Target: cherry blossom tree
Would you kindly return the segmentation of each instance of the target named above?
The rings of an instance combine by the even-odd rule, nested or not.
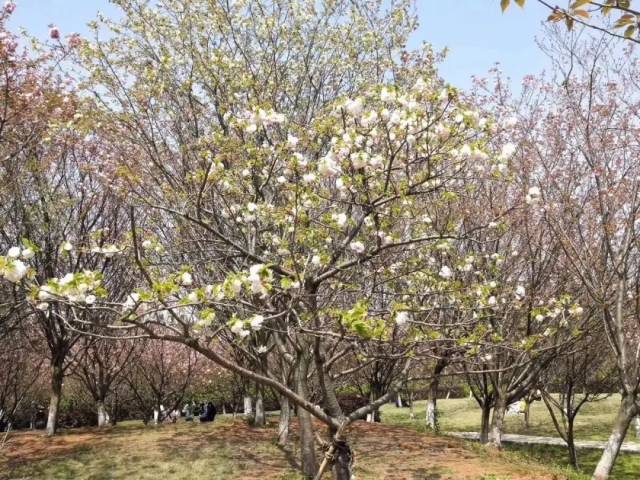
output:
[[[637,186],[639,175],[637,170],[638,138],[637,59],[613,54],[615,45],[600,39],[585,45],[575,44],[550,36],[555,55],[561,54],[575,62],[570,75],[563,74],[561,86],[531,79],[528,86],[533,92],[530,111],[530,151],[538,166],[536,175],[547,180],[540,196],[544,199],[545,218],[564,251],[562,266],[574,276],[598,313],[609,345],[614,356],[622,391],[622,401],[609,440],[594,474],[595,480],[608,478],[631,420],[638,414],[639,377],[637,323],[637,244],[636,239],[638,207]]]
[[[82,350],[82,354],[76,361],[76,375],[81,381],[95,402],[99,427],[107,426],[109,418],[115,414],[107,410],[108,397],[117,389],[119,384],[123,382],[132,360],[135,362],[136,343],[132,341],[125,342],[112,339],[95,338],[87,335],[82,342],[86,344]]]
[[[49,52],[36,63],[26,54],[16,63],[16,46],[6,49],[7,88],[3,144],[0,197],[5,205],[0,275],[9,300],[0,315],[24,315],[47,338],[53,370],[50,431],[54,432],[62,380],[74,353],[85,356],[81,374],[99,406],[128,366],[127,382],[147,420],[153,410],[175,409],[189,396],[201,355],[256,389],[256,422],[263,420],[262,400],[268,390],[278,396],[282,413],[278,441],[286,443],[289,405],[297,409],[303,475],[318,478],[330,467],[338,480],[353,478],[348,429],[415,382],[429,381],[432,410],[428,420],[435,427],[435,395],[444,366],[475,379],[486,431],[492,407],[492,443],[499,447],[506,407],[534,389],[547,366],[579,338],[586,321],[578,297],[602,304],[616,288],[599,289],[583,280],[596,274],[580,270],[593,245],[601,245],[597,277],[620,280],[620,265],[625,264],[624,284],[634,278],[635,255],[610,251],[634,252],[633,234],[620,238],[599,224],[597,215],[626,219],[629,232],[634,201],[604,207],[591,196],[605,170],[588,160],[573,166],[559,138],[581,151],[567,120],[557,118],[547,84],[522,107],[500,90],[464,95],[437,76],[437,56],[427,45],[409,52],[407,41],[416,24],[412,1],[348,0],[283,2],[203,0],[179,1],[115,0],[123,15],[119,22],[98,18],[91,41],[74,36],[62,41],[60,29],[51,26]],[[339,391],[357,375],[368,377],[368,402],[352,411],[340,402]],[[582,233],[564,191],[573,190],[586,208],[588,235]],[[561,106],[580,123],[584,99],[568,95],[577,87],[566,85]],[[58,72],[70,55],[81,72],[82,95]],[[313,417],[327,429],[325,458],[316,458]],[[630,379],[625,414],[637,410],[637,385]],[[134,363],[121,342],[136,339],[141,350]],[[632,299],[619,295],[618,308],[604,309],[605,316],[623,312]],[[616,198],[636,198],[624,175]],[[574,182],[575,173],[590,173],[595,184]],[[625,336],[619,321],[607,330]],[[619,128],[629,136],[633,128],[628,122]]]
[[[613,373],[614,365],[611,360],[609,351],[602,348],[601,339],[602,332],[595,327],[590,334],[585,336],[564,355],[555,362],[556,369],[546,371],[540,383],[542,398],[559,435],[567,443],[569,462],[576,470],[578,466],[578,457],[575,445],[574,427],[575,421],[583,406],[591,402],[595,402],[608,398],[612,392],[617,390],[617,376]]]
[[[394,2],[388,10],[384,2],[256,2],[166,2],[156,8],[143,1],[118,2],[126,17],[107,37],[83,45],[80,52],[95,99],[95,117],[119,140],[101,173],[119,178],[115,187],[126,192],[133,207],[131,246],[145,282],[126,300],[121,320],[153,337],[183,343],[220,365],[276,391],[298,407],[299,417],[313,415],[328,427],[331,445],[321,468],[332,462],[336,478],[351,478],[352,454],[346,438],[346,427],[382,405],[400,388],[412,363],[411,343],[427,349],[430,341],[408,322],[404,310],[419,319],[425,310],[394,288],[416,268],[443,288],[450,279],[445,270],[435,271],[427,261],[433,248],[459,235],[455,211],[463,192],[459,190],[473,174],[468,164],[493,161],[482,147],[493,134],[492,124],[435,75],[432,50],[405,51],[407,37],[415,25],[410,2]],[[347,416],[337,400],[335,382],[342,364],[333,358],[368,354],[360,345],[373,342],[405,342],[396,379],[384,394]],[[218,340],[225,333],[267,368],[249,369],[235,362],[231,347]],[[277,355],[289,360],[296,373],[293,385],[272,374],[270,358]],[[303,428],[303,469],[307,475],[316,475],[312,436]],[[309,378],[320,393],[320,406],[309,401]],[[428,216],[448,218],[435,232]],[[388,333],[404,322],[400,335],[394,338]],[[157,309],[166,310],[161,320],[153,320]]]
[[[150,421],[163,422],[175,410],[180,409],[190,392],[192,385],[193,375],[198,363],[197,353],[184,346],[165,341],[153,340],[137,344],[140,350],[125,380],[134,394],[134,401],[143,416],[145,423]]]
[[[3,368],[0,374],[0,419],[1,431],[10,431],[18,413],[27,410],[33,390],[41,380],[44,360],[29,343],[27,338],[18,331],[13,331],[10,337],[6,339],[0,354],[1,363],[12,368]]]
[[[18,38],[5,31],[5,23],[14,7],[8,2],[0,18],[0,28],[3,38],[0,48],[0,67],[2,71],[2,117],[0,121],[1,157],[0,170],[2,211],[1,244],[4,255],[0,257],[0,273],[3,278],[3,288],[11,291],[8,313],[39,331],[48,348],[51,367],[51,397],[47,430],[50,435],[55,433],[63,379],[77,349],[81,334],[87,330],[87,318],[76,318],[77,322],[72,326],[69,321],[74,312],[57,300],[60,289],[65,290],[74,301],[91,304],[101,292],[100,285],[112,287],[120,280],[115,273],[125,262],[112,262],[112,256],[119,251],[115,243],[128,225],[125,217],[119,215],[118,202],[96,178],[94,161],[102,152],[98,138],[80,111],[81,100],[74,92],[73,82],[58,68],[78,46],[77,40],[58,40],[57,46],[50,48],[43,47],[33,54],[20,50]],[[39,290],[35,295],[32,289],[37,286]]]

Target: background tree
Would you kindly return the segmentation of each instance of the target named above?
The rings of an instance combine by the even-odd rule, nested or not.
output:
[[[107,425],[111,416],[115,418],[116,412],[108,412],[107,407],[109,396],[117,389],[119,384],[124,381],[124,377],[131,368],[131,364],[137,362],[136,355],[138,347],[135,342],[91,337],[84,337],[83,342],[82,354],[76,361],[76,375],[85,386],[94,401],[96,406],[98,427],[102,427]]]
[[[550,38],[559,51],[576,62],[567,82],[565,75],[561,85],[529,79],[528,90],[538,92],[529,103],[530,129],[530,153],[538,165],[536,175],[547,180],[542,190],[546,220],[564,250],[562,266],[580,281],[580,287],[589,298],[602,322],[608,343],[616,360],[617,371],[623,394],[620,409],[606,448],[594,474],[597,479],[608,478],[631,420],[638,413],[638,365],[636,355],[631,353],[637,351],[636,283],[637,279],[636,222],[638,211],[636,158],[638,154],[637,62],[627,57],[612,55],[613,44],[599,40],[583,45]]]
[[[541,391],[543,400],[548,410],[558,434],[567,444],[570,465],[578,470],[578,459],[575,444],[574,428],[576,418],[582,407],[590,402],[596,402],[610,396],[610,392],[617,391],[617,378],[612,374],[613,366],[607,350],[603,350],[599,336],[589,336],[581,337],[581,341],[572,347],[571,351],[565,354],[555,362],[555,369],[546,371],[541,383],[542,387]],[[591,335],[600,333],[596,329]]]

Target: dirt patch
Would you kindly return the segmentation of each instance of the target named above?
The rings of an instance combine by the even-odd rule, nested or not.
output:
[[[79,449],[89,449],[97,446],[106,439],[96,434],[96,432],[78,430],[67,432],[50,438],[45,436],[43,432],[22,432],[12,434],[8,442],[0,452],[0,461],[9,464],[37,461],[53,457],[58,457],[77,452]]]
[[[500,478],[507,477],[511,480],[561,480],[554,474],[550,474],[529,465],[514,465],[499,452],[488,452],[480,454],[469,450],[461,441],[451,438],[422,434],[404,428],[377,424],[357,423],[350,433],[356,454],[356,468],[366,475],[391,480],[422,479],[437,480],[475,480],[494,476]]]
[[[102,431],[94,429],[69,431],[50,439],[39,432],[15,433],[0,454],[0,478],[7,478],[6,473],[28,464],[64,459],[82,458],[94,461],[95,472],[104,471],[95,458],[106,451],[109,457],[131,462],[127,467],[135,467],[140,471],[168,458],[176,463],[175,478],[186,478],[184,469],[195,462],[224,463],[234,467],[218,478],[222,479],[279,480],[297,469],[298,449],[295,420],[292,425],[292,442],[286,449],[275,447],[276,423],[272,421],[267,428],[252,428],[242,421],[224,420],[213,425],[187,424],[165,425],[156,428],[130,425]],[[490,478],[516,480],[561,480],[562,478],[534,465],[513,463],[499,452],[488,452],[471,449],[461,440],[424,434],[400,427],[360,422],[352,426],[347,434],[355,453],[355,468],[357,480],[477,480]],[[122,477],[114,473],[113,478],[135,479],[137,475]],[[319,434],[323,434],[325,429],[317,424]],[[170,473],[166,478],[171,479],[175,473]]]

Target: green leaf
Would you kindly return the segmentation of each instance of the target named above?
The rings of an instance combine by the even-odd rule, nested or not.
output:
[[[41,251],[40,247],[36,244],[30,240],[26,238],[22,238],[22,242],[25,247],[30,249],[35,253],[37,253]]]

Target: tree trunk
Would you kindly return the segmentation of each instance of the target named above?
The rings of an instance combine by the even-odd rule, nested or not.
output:
[[[437,409],[437,396],[438,386],[439,380],[437,376],[431,380],[429,387],[428,397],[426,407],[426,428],[434,432],[438,432]]]
[[[288,397],[280,396],[280,415],[278,431],[278,445],[285,446],[288,442],[289,432],[290,414],[290,410],[289,401]]]
[[[35,430],[36,426],[37,408],[34,402],[31,403],[30,416],[30,430]]]
[[[491,423],[490,442],[493,447],[500,449],[502,448],[502,436],[504,425],[504,419],[507,406],[505,397],[502,395],[498,395],[496,399],[496,404],[493,410],[493,414]]]
[[[265,414],[264,410],[263,397],[261,389],[259,389],[256,400],[255,409],[254,426],[263,427],[265,426]]]
[[[47,436],[52,436],[56,434],[59,408],[62,392],[62,387],[64,376],[62,361],[54,360],[54,363],[52,367],[51,388],[50,400],[46,430]]]
[[[252,399],[250,396],[246,396],[243,398],[244,406],[244,414],[247,418],[251,416],[253,412],[252,403]]]
[[[97,403],[97,411],[98,423],[98,427],[103,427],[108,425],[109,419],[104,402],[105,401],[99,400]]]
[[[119,397],[117,391],[115,391],[113,397],[111,412],[111,416],[109,418],[109,423],[111,426],[115,426],[117,424],[119,412]]]
[[[531,402],[525,399],[524,404],[524,419],[526,428],[529,429],[530,427],[530,412]]]
[[[437,433],[438,429],[437,421],[436,402],[436,398],[428,398],[426,406],[426,425],[427,429]]]
[[[411,420],[415,420],[414,407],[414,401],[413,392],[410,392],[409,397],[409,404],[410,412],[409,416]]]
[[[370,423],[380,422],[381,416],[378,408],[367,415],[366,421]],[[371,389],[370,398],[370,402],[373,403],[380,395],[376,394],[377,390],[375,392],[373,388]]]
[[[315,451],[312,421],[310,413],[298,405],[297,410],[300,434],[300,443],[302,470],[303,475],[307,478],[313,478],[318,468]]]
[[[333,474],[335,480],[352,480],[353,476],[352,466],[353,468],[353,454],[351,448],[345,440],[334,440],[334,451]]]
[[[481,425],[480,440],[481,443],[484,444],[488,443],[489,439],[490,413],[491,415],[491,404],[486,400],[485,403],[482,407]]]
[[[313,427],[311,415],[308,411],[296,404],[299,428],[302,474],[306,478],[314,478],[318,468],[315,451]],[[302,355],[297,366],[296,379],[296,392],[305,399],[309,397],[307,382],[307,376],[309,369],[309,358]]]
[[[622,443],[623,442],[632,419],[638,414],[638,409],[635,404],[633,396],[624,396],[614,423],[612,431],[601,457],[597,465],[592,478],[594,480],[604,480],[608,479],[615,463]]]
[[[576,470],[578,470],[578,466],[577,451],[575,446],[574,429],[574,424],[575,416],[572,411],[568,413],[571,413],[567,417],[566,440],[568,449],[569,461],[570,465]]]

